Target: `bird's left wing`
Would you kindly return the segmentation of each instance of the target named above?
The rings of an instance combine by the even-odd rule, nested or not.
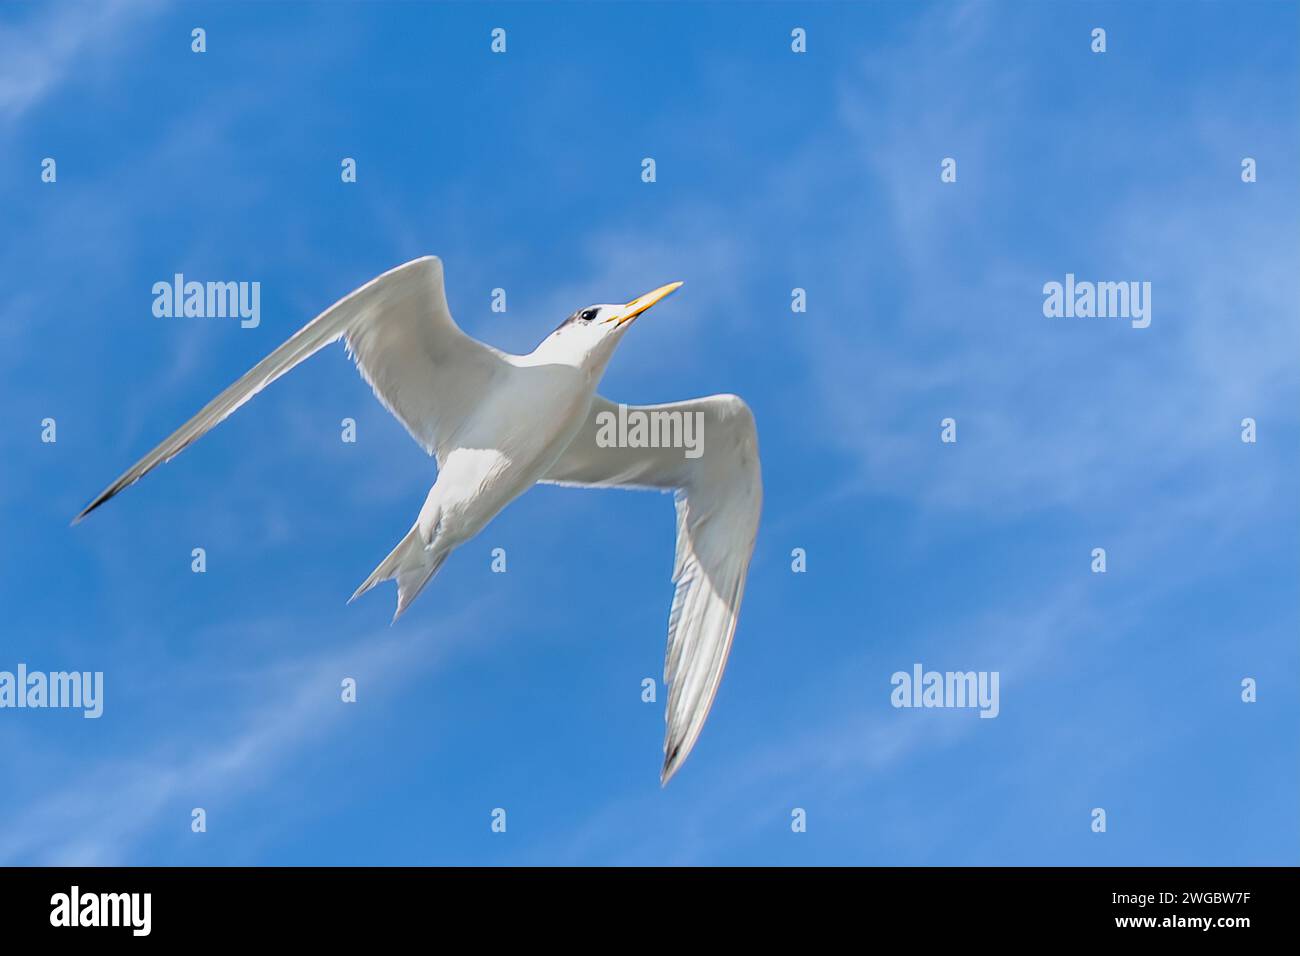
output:
[[[230,386],[103,491],[74,520],[73,524],[160,464],[170,460],[272,382],[326,346],[344,338],[362,376],[369,383],[380,401],[432,455],[487,391],[494,377],[509,368],[500,353],[464,334],[451,318],[445,295],[441,260],[428,256],[400,265],[363,285],[319,315]]]
[[[689,754],[702,729],[719,686],[731,646],[761,511],[762,487],[755,423],[749,407],[735,395],[719,395],[677,403],[622,408],[596,395],[585,425],[542,481],[562,485],[644,488],[675,492],[677,519],[676,557],[673,578],[676,588],[670,613],[664,679],[671,688],[664,718],[667,723],[661,779],[665,785]],[[688,457],[683,447],[629,447],[617,441],[620,423],[639,419],[644,423],[643,436],[656,429],[677,427],[680,437],[692,426],[699,441],[697,457]]]

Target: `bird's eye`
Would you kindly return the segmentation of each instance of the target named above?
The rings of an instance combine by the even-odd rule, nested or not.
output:
[[[581,311],[579,318],[585,322],[591,322],[596,316],[599,310],[592,308]]]

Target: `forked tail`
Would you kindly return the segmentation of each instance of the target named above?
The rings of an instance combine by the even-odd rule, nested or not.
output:
[[[439,569],[451,550],[439,546],[436,537],[432,548],[426,548],[419,534],[417,523],[370,575],[349,599],[350,603],[376,585],[388,580],[397,580],[399,601],[392,621],[396,621]]]

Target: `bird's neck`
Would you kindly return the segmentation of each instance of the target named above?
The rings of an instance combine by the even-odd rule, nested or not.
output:
[[[595,385],[603,375],[611,355],[610,351],[602,349],[595,352],[576,352],[572,344],[561,338],[553,338],[544,339],[529,355],[521,356],[518,364],[527,366],[560,365],[568,366],[581,373]]]

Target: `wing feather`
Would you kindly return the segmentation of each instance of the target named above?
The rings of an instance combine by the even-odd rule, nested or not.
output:
[[[332,305],[211,401],[204,408],[109,485],[76,516],[74,524],[159,465],[170,460],[278,378],[326,346],[344,338],[363,378],[370,384],[379,400],[427,451],[435,453],[469,412],[505,364],[498,352],[464,334],[453,321],[446,303],[441,260],[431,256],[411,261],[382,274]]]
[[[678,403],[628,408],[628,413],[672,411],[704,415],[700,457],[686,459],[683,449],[603,447],[597,442],[602,413],[618,416],[618,406],[597,395],[584,427],[542,481],[578,486],[648,488],[674,492],[677,522],[677,545],[672,579],[675,587],[669,618],[664,678],[670,689],[665,715],[666,729],[661,780],[666,784],[690,753],[699,736],[715,698],[731,648],[761,510],[762,484],[754,418],[747,405],[735,395],[720,395]]]

